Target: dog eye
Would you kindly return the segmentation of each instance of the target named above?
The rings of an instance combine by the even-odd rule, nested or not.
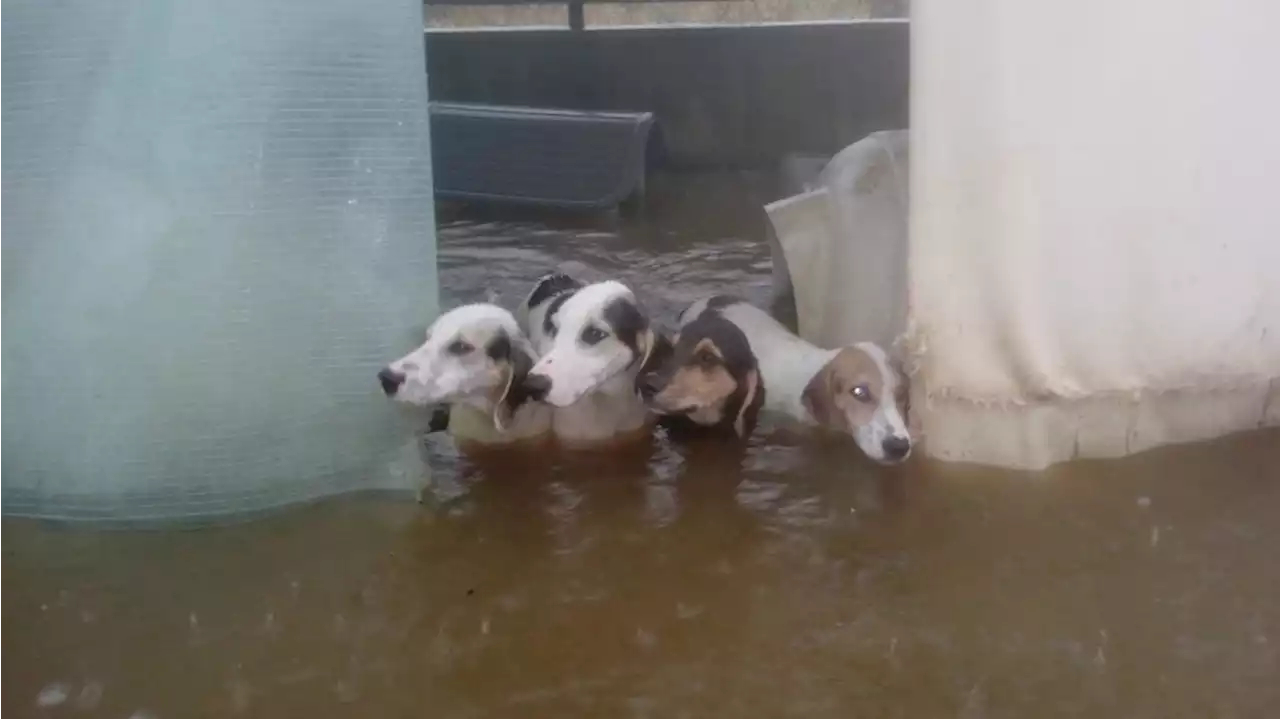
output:
[[[589,326],[582,331],[581,340],[585,345],[595,345],[607,338],[608,334],[597,327],[593,326]]]
[[[868,403],[872,401],[871,393],[868,387],[863,384],[853,386],[849,391],[852,396],[859,401]]]
[[[718,358],[713,354],[709,352],[701,352],[696,356],[696,360],[700,367],[704,369],[710,369],[714,367],[718,364]]]
[[[458,339],[452,342],[447,346],[446,351],[450,354],[457,356],[462,356],[474,351],[474,346],[464,340]]]

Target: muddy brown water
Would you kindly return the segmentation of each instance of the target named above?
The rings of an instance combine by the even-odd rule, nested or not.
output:
[[[1119,461],[1077,463],[1034,475],[913,461],[901,469],[880,470],[836,438],[785,435],[766,426],[740,454],[715,445],[675,446],[662,439],[632,455],[473,468],[435,439],[427,448],[447,490],[426,505],[368,497],[338,499],[237,526],[181,532],[92,532],[7,520],[3,524],[4,709],[11,716],[190,717],[1119,717],[1280,717],[1280,436],[1272,431],[1156,451]],[[445,297],[462,302],[495,293],[512,305],[540,272],[565,264],[632,281],[661,318],[706,292],[732,291],[767,302],[769,267],[750,188],[711,182],[657,197],[648,217],[613,226],[538,220],[444,218],[440,249]]]

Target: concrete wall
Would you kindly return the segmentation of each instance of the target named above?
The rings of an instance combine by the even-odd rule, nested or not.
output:
[[[607,110],[646,110],[656,112],[669,161],[676,166],[758,167],[774,165],[785,153],[832,153],[875,130],[907,127],[909,59],[908,24],[903,20],[745,26],[666,26],[590,29],[580,32],[555,29],[485,30],[430,30],[427,45],[431,97],[440,100]]]

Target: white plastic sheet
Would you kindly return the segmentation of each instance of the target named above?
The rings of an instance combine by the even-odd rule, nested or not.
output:
[[[16,0],[5,4],[3,31],[3,414],[3,507],[6,514],[113,520],[177,519],[254,511],[349,490],[417,487],[425,478],[411,436],[379,395],[374,375],[380,363],[412,344],[436,310],[435,254],[421,4],[410,0],[122,0],[118,2]]]
[[[929,397],[924,416],[929,453],[944,458],[1034,468],[1071,458],[1111,456],[1280,422],[1280,206],[1275,202],[1276,168],[1280,166],[1280,94],[1270,90],[1280,54],[1272,29],[1280,22],[1280,5],[1260,2],[1205,3],[1198,0],[1150,0],[1113,4],[1099,17],[1081,17],[1079,7],[1064,3],[990,0],[962,3],[931,0],[913,4],[911,306],[915,324],[912,342]]]
[[[860,341],[874,341],[890,349],[906,328],[907,303],[908,133],[904,130],[875,132],[833,156],[811,185],[811,190],[765,206],[778,244],[773,249],[776,282],[780,296],[793,295],[799,335],[820,346],[832,348]]]

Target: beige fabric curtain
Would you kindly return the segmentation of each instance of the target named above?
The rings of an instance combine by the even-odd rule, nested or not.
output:
[[[1267,30],[1280,24],[1280,4],[1149,0],[1109,7],[1105,17],[1081,18],[1077,6],[1026,0],[922,1],[913,6],[910,211],[906,202],[906,134],[878,132],[833,157],[816,189],[767,207],[790,276],[802,336],[826,347],[864,339],[898,343],[913,365],[914,415],[929,454],[941,459],[1035,469],[1078,457],[1108,457],[1280,423],[1280,203],[1275,202],[1280,153],[1280,96],[1269,73],[1280,65],[1280,46]]]
[[[1275,3],[1152,0],[1108,5],[1105,15],[1082,18],[1074,5],[1041,1],[987,0],[966,3],[926,0],[913,5],[913,148],[910,265],[911,342],[929,398],[924,419],[930,453],[940,457],[1034,468],[1074,457],[1115,456],[1155,446],[1280,423],[1280,204],[1275,200],[1280,163],[1280,93],[1271,90],[1280,55],[1272,30],[1280,19]]]

